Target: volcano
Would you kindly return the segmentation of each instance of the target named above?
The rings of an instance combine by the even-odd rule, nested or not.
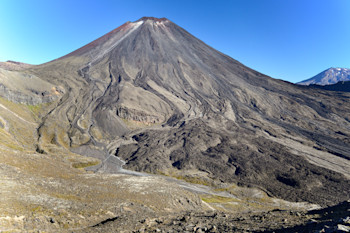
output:
[[[209,46],[166,18],[145,17],[133,22],[128,22],[89,44],[65,56],[50,62],[29,68],[28,72],[63,89],[61,98],[42,119],[37,131],[37,152],[48,153],[52,144],[86,155],[99,157],[107,167],[111,157],[117,157],[125,161],[124,168],[137,171],[187,178],[206,184],[234,183],[240,186],[258,188],[273,196],[292,201],[304,201],[325,205],[332,204],[349,199],[350,181],[350,93],[324,91],[302,87],[269,77],[245,66],[239,62]]]
[[[314,84],[323,86],[335,84],[339,82],[350,81],[350,69],[342,68],[330,68],[318,74],[311,78],[297,83],[297,84],[304,85],[310,85]]]

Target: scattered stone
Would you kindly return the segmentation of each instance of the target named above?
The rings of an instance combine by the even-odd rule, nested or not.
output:
[[[214,224],[210,229],[211,232],[217,232],[217,228]]]
[[[187,222],[190,218],[190,216],[183,216],[180,220],[180,221]]]
[[[349,226],[341,225],[343,224],[338,224],[336,230],[340,231],[341,232],[350,232],[350,227]]]
[[[158,224],[164,223],[163,222],[163,221],[159,219],[157,219],[154,221]]]
[[[348,217],[342,219],[342,223],[343,222],[347,224],[350,224],[350,216],[346,216]]]
[[[309,224],[316,224],[318,221],[314,219],[310,219],[308,223]]]

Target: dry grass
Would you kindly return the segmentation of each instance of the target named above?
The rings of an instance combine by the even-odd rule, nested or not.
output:
[[[30,111],[33,115],[36,120],[39,120],[40,117],[46,107],[50,105],[48,104],[40,104],[38,105],[26,105],[26,106]]]
[[[13,149],[18,150],[22,147],[26,149],[33,149],[36,139],[36,129],[37,125],[36,120],[39,117],[34,114],[42,109],[42,106],[32,106],[21,104],[14,103],[0,97],[0,104],[4,107],[0,107],[0,112],[1,116],[6,122],[8,132],[1,131],[0,136],[1,139],[0,144],[4,145]]]
[[[205,195],[207,196],[201,196],[201,198],[204,202],[209,203],[225,203],[236,202],[240,202],[240,200],[238,199],[226,197],[213,195],[211,196]]]
[[[30,109],[30,108],[26,107],[29,105],[22,104],[18,104],[10,101],[4,98],[0,97],[0,104],[4,105],[7,108],[11,111],[15,113],[28,121],[33,120],[32,113]]]
[[[100,130],[96,127],[92,126],[90,130],[93,137],[98,140],[102,140],[103,139],[103,135]]]
[[[84,168],[97,165],[101,162],[97,161],[90,161],[88,162],[82,162],[74,163],[73,162],[72,167],[82,169],[80,168]]]
[[[207,181],[203,179],[197,177],[181,176],[174,176],[174,178],[181,180],[183,180],[189,183],[196,184],[198,184],[208,186],[212,186],[210,185],[212,184]]]
[[[189,183],[202,185],[214,187],[214,182],[210,181],[207,177],[199,175],[197,174],[199,173],[191,174],[190,170],[188,173],[190,174],[181,175],[181,173],[185,173],[182,171],[180,173],[178,169],[170,170],[170,169],[165,172],[163,171],[157,171],[156,175],[157,174],[174,178],[185,181]]]

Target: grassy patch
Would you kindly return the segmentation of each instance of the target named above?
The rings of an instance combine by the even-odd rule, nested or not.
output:
[[[162,171],[159,170],[155,173],[157,174],[170,177],[176,178],[176,179],[185,181],[189,183],[203,185],[208,186],[212,186],[212,182],[211,184],[210,181],[202,179],[197,177],[191,176],[186,176],[176,175],[179,173],[171,171],[168,173],[166,173]]]
[[[103,135],[100,130],[96,127],[92,127],[90,130],[90,132],[94,138],[98,140],[102,140],[103,139]]]
[[[97,161],[90,161],[88,162],[77,162],[72,164],[72,167],[77,168],[84,168],[97,165],[101,162]]]
[[[57,141],[61,146],[62,146],[66,148],[70,147],[69,146],[69,138],[67,133],[64,129],[59,128],[59,129],[55,130],[59,132],[56,133]]]
[[[36,207],[32,207],[31,210],[32,213],[42,213],[43,211],[43,210],[42,206],[34,206]]]
[[[238,187],[235,185],[231,185],[231,186],[224,188],[219,188],[213,190],[216,192],[229,192]]]
[[[80,200],[81,198],[75,195],[67,194],[58,193],[55,193],[51,195],[53,196],[60,199],[68,200],[73,201]]]
[[[42,104],[38,104],[40,105],[26,105],[29,110],[36,116],[38,116],[42,108]]]
[[[11,143],[14,144],[20,144],[27,148],[31,148],[36,137],[35,132],[36,126],[34,113],[31,112],[27,105],[14,103],[0,97],[0,104],[4,106],[7,109],[2,109],[2,117],[7,123],[8,128],[8,132],[11,136],[12,141],[16,141],[19,143]]]
[[[5,144],[3,145],[11,149],[19,151],[23,151],[25,150],[21,147],[15,144]]]
[[[7,108],[11,111],[15,113],[25,119],[29,121],[31,121],[32,117],[32,114],[29,108],[27,107],[28,105],[16,103],[10,101],[4,98],[0,97],[0,104],[4,105]]]
[[[204,202],[209,203],[223,203],[236,202],[240,201],[238,199],[226,197],[219,196],[213,195],[215,196],[202,196],[201,198]]]
[[[196,184],[204,185],[206,186],[210,186],[210,183],[202,179],[196,177],[180,176],[174,176],[176,179],[183,180],[189,183]]]
[[[2,128],[0,128],[0,145],[2,145],[10,149],[22,151],[25,150],[14,140],[13,140],[11,135]]]

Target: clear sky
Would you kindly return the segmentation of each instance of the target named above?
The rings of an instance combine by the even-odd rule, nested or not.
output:
[[[127,21],[135,21],[144,16],[165,17],[182,27],[209,45],[254,69],[275,78],[296,82],[309,78],[330,67],[339,67],[350,68],[350,0],[209,0],[172,0],[122,0],[23,0],[0,0],[0,61],[12,60],[34,64],[40,64],[60,57],[86,44],[119,26]]]

